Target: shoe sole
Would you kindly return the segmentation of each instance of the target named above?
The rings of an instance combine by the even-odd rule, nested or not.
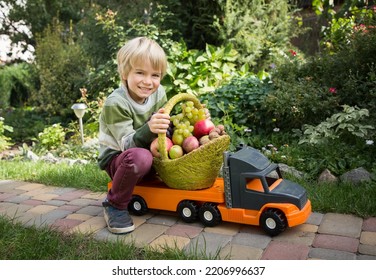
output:
[[[111,233],[118,234],[122,234],[132,232],[135,228],[134,224],[130,225],[132,226],[122,228],[118,228],[110,227],[109,222],[108,216],[107,215],[105,210],[104,213],[104,218],[106,222],[108,229]]]

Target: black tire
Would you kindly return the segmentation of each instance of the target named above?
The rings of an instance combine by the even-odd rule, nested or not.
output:
[[[144,199],[140,196],[136,195],[134,195],[131,200],[128,206],[128,211],[137,216],[141,216],[147,213],[148,212],[148,208],[146,203]]]
[[[285,230],[288,226],[286,217],[282,211],[277,209],[269,209],[267,210],[261,214],[260,219],[260,224],[263,229],[268,235],[273,236],[271,237],[276,236]]]
[[[182,220],[187,223],[191,223],[197,220],[198,214],[198,206],[195,201],[184,200],[179,203],[177,208],[177,212]]]
[[[213,227],[217,225],[221,222],[221,214],[216,205],[217,204],[211,203],[204,203],[199,210],[199,217],[201,222],[206,226]]]

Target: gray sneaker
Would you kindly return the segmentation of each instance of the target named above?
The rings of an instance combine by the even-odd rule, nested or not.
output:
[[[136,228],[135,227],[132,220],[127,210],[121,210],[114,207],[106,200],[102,204],[104,208],[104,218],[107,224],[108,228],[109,231],[113,233],[118,234],[127,233],[132,231]]]

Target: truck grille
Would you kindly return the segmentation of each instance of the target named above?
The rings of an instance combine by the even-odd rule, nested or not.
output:
[[[300,206],[299,204],[299,209],[303,209],[306,204],[308,200],[307,195],[307,193],[304,193],[300,199],[299,202]]]

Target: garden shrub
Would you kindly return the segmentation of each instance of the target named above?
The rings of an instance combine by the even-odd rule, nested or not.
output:
[[[0,152],[1,152],[9,148],[12,143],[11,142],[11,138],[6,136],[5,133],[5,131],[11,132],[13,131],[13,127],[9,126],[4,124],[4,118],[2,117],[0,117]]]
[[[370,125],[364,124],[364,119],[368,117],[369,113],[367,109],[361,109],[357,107],[352,107],[344,104],[342,112],[334,114],[316,126],[305,124],[303,130],[303,137],[300,139],[299,144],[307,143],[310,144],[326,144],[334,139],[341,139],[342,142],[352,145],[356,142],[356,138],[362,138],[364,143],[370,134],[369,131],[375,128]]]
[[[20,108],[10,108],[4,112],[5,123],[15,128],[12,133],[6,132],[7,136],[11,137],[14,142],[18,143],[36,141],[34,140],[38,137],[38,133],[42,131],[47,126],[53,123],[62,120],[56,116],[49,116],[45,113],[37,113],[33,108],[27,106]]]
[[[38,47],[36,49],[36,60],[39,70],[40,84],[40,88],[33,93],[31,98],[32,104],[37,106],[42,111],[47,112],[52,115],[59,115],[64,116],[72,114],[71,106],[80,96],[79,88],[82,87],[83,83],[87,76],[87,60],[79,45],[74,43],[71,33],[64,33],[61,25],[55,23],[53,26],[49,26],[42,35],[37,36]]]
[[[7,66],[0,67],[0,108],[7,108],[10,106],[21,106],[27,102],[34,85],[33,84],[32,65],[25,63],[21,63],[19,64],[14,64]]]
[[[322,25],[321,32],[321,38],[320,43],[323,50],[329,53],[336,53],[348,45],[352,40],[355,33],[366,30],[369,27],[374,28],[375,15],[374,6],[368,0],[347,0],[340,5],[334,1],[320,0],[316,0],[312,2],[313,9],[322,21],[323,20],[328,23]]]
[[[272,131],[272,126],[273,120],[264,113],[265,109],[263,105],[265,97],[269,94],[272,88],[269,77],[265,73],[261,72],[259,76],[251,74],[244,77],[235,77],[227,84],[210,93],[199,96],[202,102],[207,104],[207,108],[210,110],[211,116],[215,122],[224,124],[228,132],[232,137],[232,148],[241,143],[245,144],[249,144],[249,132],[253,131],[258,133],[267,131]]]
[[[298,35],[298,20],[294,15],[295,10],[294,5],[283,0],[272,0],[268,1],[258,0],[217,0],[218,4],[222,10],[222,14],[217,16],[217,20],[214,24],[218,28],[219,36],[223,43],[231,43],[240,54],[239,60],[241,64],[246,63],[250,65],[253,72],[267,69],[271,63],[276,63],[279,56],[279,52],[287,50],[291,47],[290,39]]]
[[[62,127],[60,123],[58,123],[45,128],[43,131],[38,134],[38,145],[40,149],[43,149],[47,151],[56,149],[63,144],[65,140],[66,130],[64,127]]]
[[[232,121],[240,125],[244,125],[251,129],[256,129],[259,127],[265,128],[267,123],[272,123],[272,119],[266,120],[264,115],[262,113],[264,99],[270,92],[272,87],[269,83],[270,79],[266,77],[263,79],[255,75],[250,75],[246,77],[237,77],[232,79],[230,83],[219,88],[212,93],[201,96],[201,99],[205,100],[212,116],[218,118],[222,118],[226,116],[232,119]]]
[[[218,30],[214,23],[217,18],[221,18],[223,15],[221,4],[219,1],[207,0],[164,0],[162,1],[173,14],[175,14],[167,18],[170,19],[169,28],[173,30],[179,30],[189,49],[197,49],[204,50],[207,44],[219,46],[224,42],[218,37]],[[180,41],[175,37],[174,35],[175,40]]]
[[[281,65],[272,72],[272,78],[275,90],[267,99],[267,106],[278,122],[280,127],[288,129],[299,128],[304,124],[316,125],[330,116],[341,111],[342,105],[357,106],[368,110],[370,114],[367,123],[376,123],[376,101],[375,97],[376,75],[376,46],[374,42],[376,38],[376,29],[365,33],[357,33],[349,44],[335,54],[323,53],[314,57],[307,58],[304,63],[288,63]]]
[[[325,86],[319,84],[308,76],[297,79],[292,77],[272,77],[274,90],[266,97],[264,105],[266,109],[264,113],[274,120],[274,126],[285,131],[290,131],[293,129],[300,129],[305,124],[318,124],[326,117],[330,116],[337,107],[338,105],[338,99],[334,93],[335,89]],[[289,73],[293,73],[294,69],[293,70]]]

